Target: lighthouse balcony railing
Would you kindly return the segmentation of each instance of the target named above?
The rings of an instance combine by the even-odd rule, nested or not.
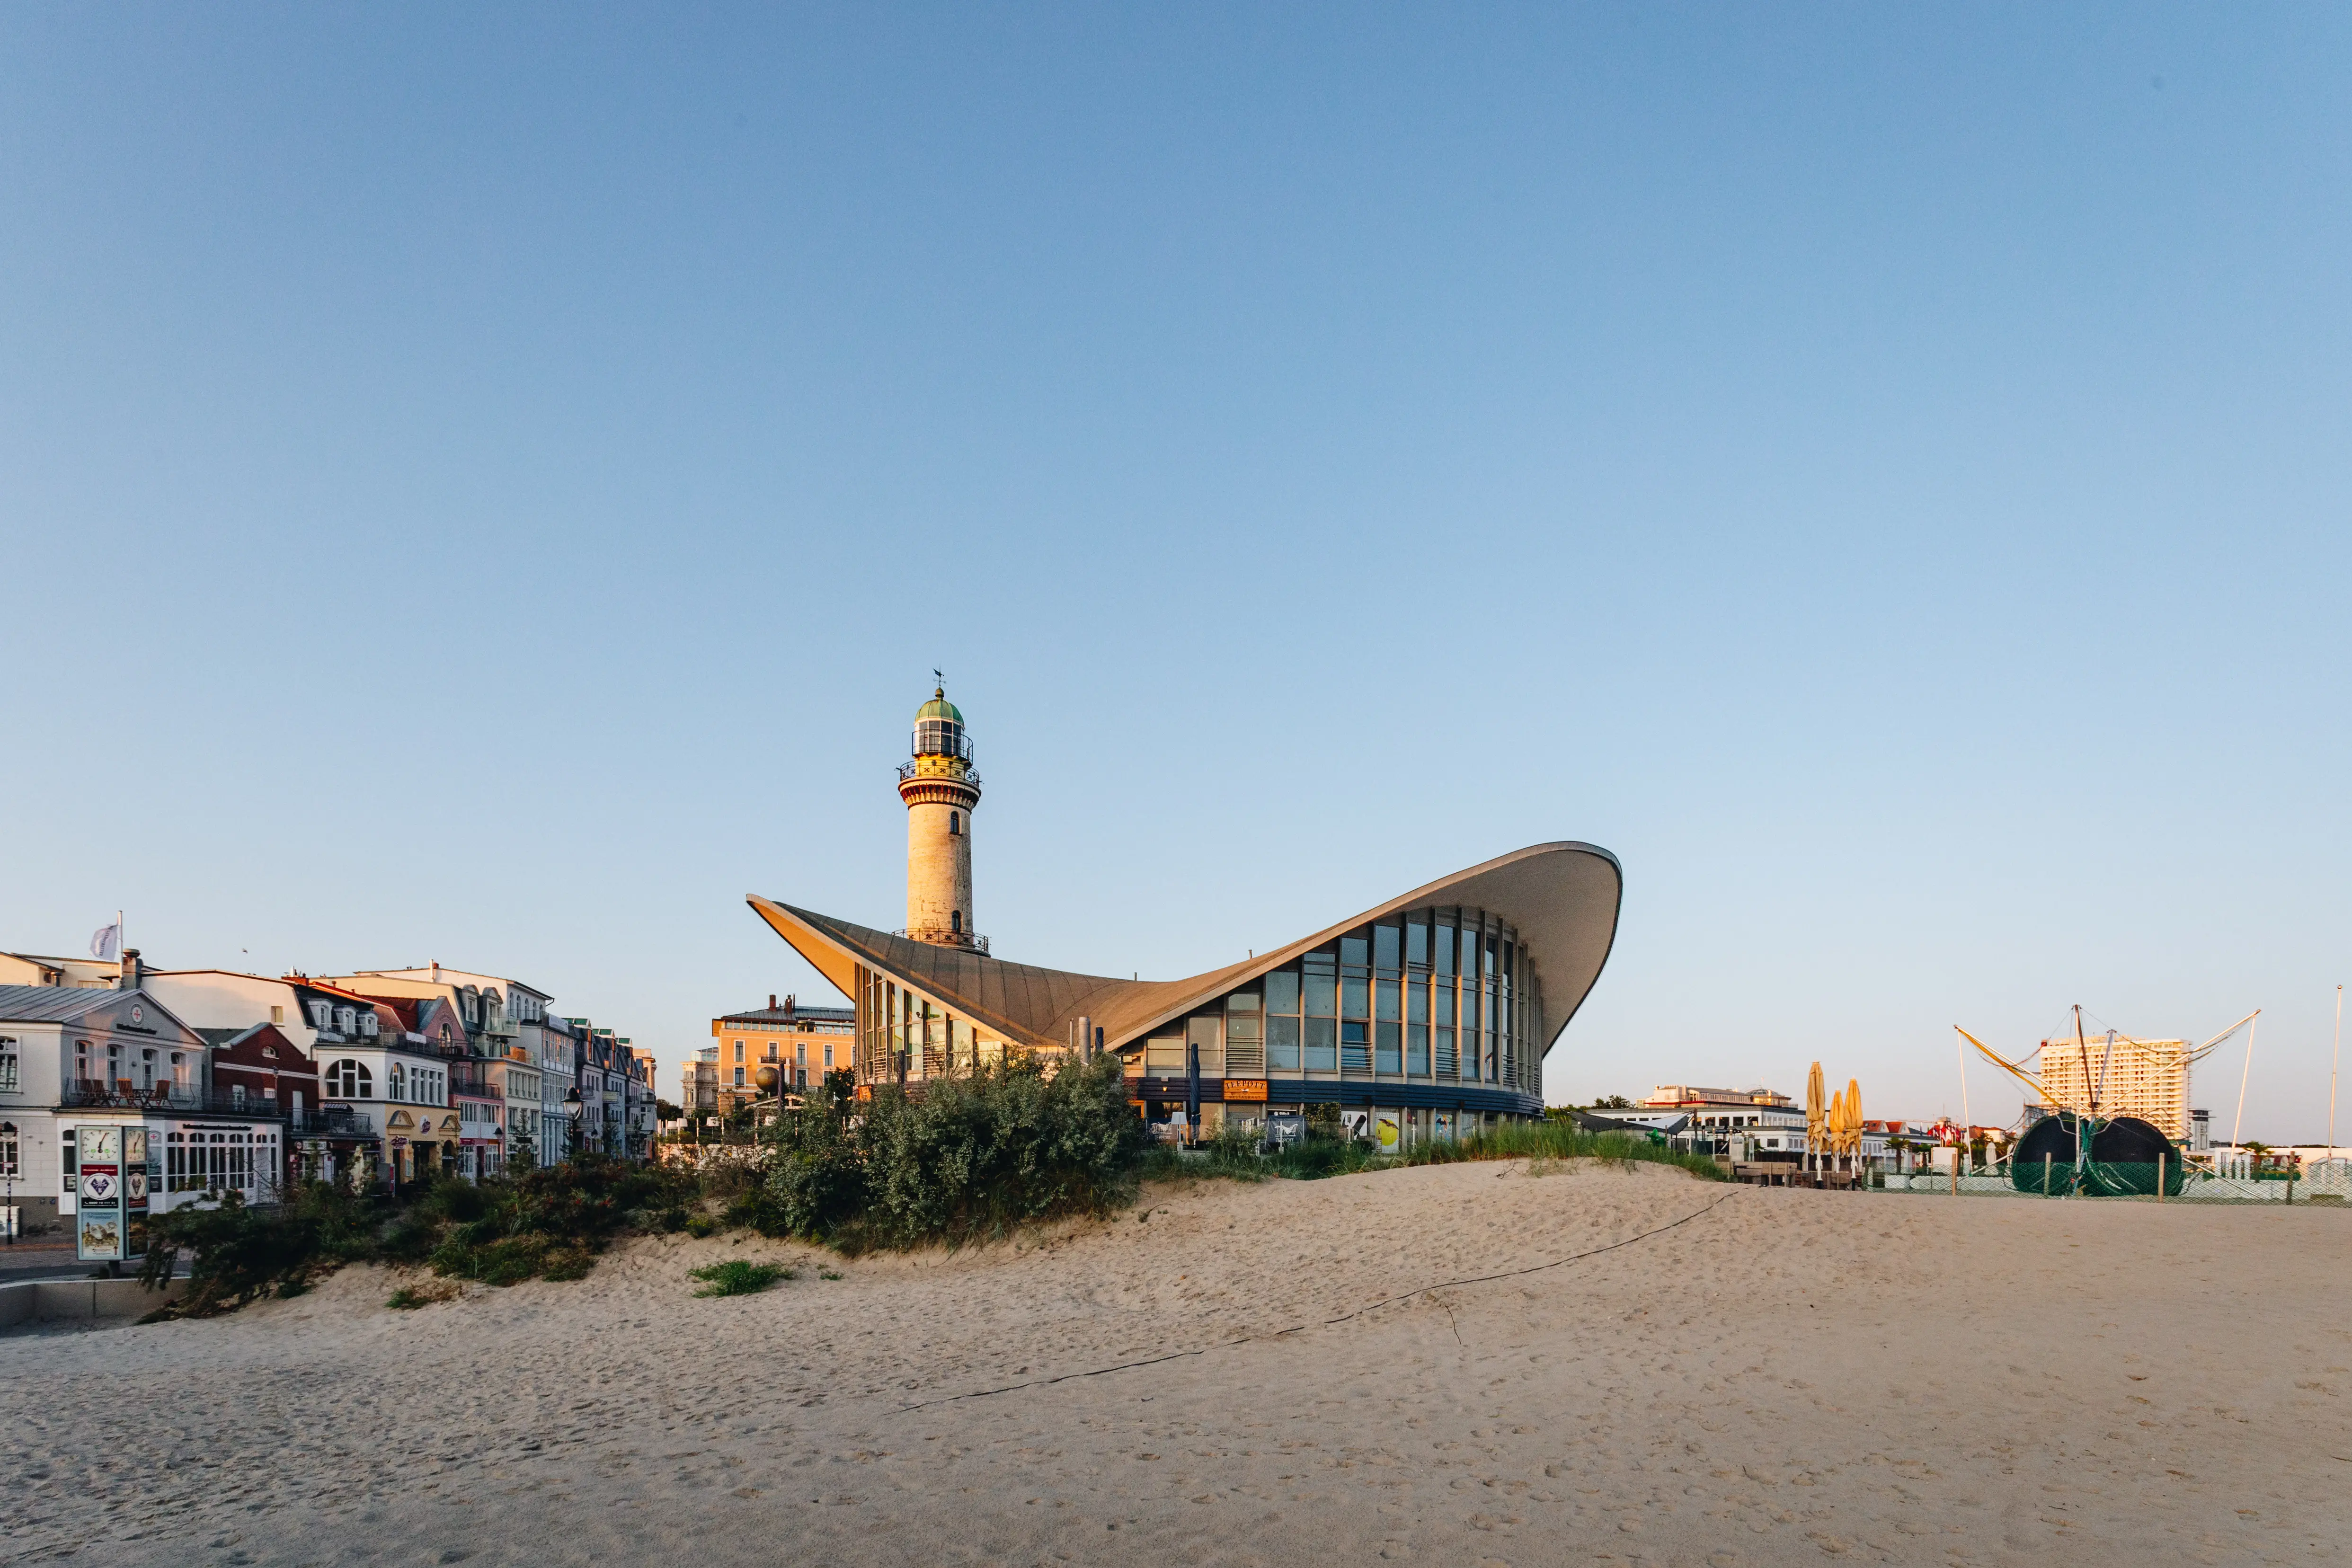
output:
[[[911,759],[897,765],[898,777],[902,783],[918,777],[919,761]],[[982,781],[980,776],[968,768],[962,776],[963,781],[978,787]],[[967,747],[964,760],[969,761],[969,750]]]
[[[891,933],[894,936],[937,945],[960,946],[984,956],[990,953],[989,938],[983,935],[963,933],[943,928],[898,928]]]

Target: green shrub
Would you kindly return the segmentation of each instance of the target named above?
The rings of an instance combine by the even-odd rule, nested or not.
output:
[[[192,1257],[190,1289],[165,1314],[196,1316],[231,1310],[263,1294],[298,1295],[319,1276],[350,1261],[429,1266],[442,1277],[507,1286],[534,1278],[570,1280],[583,1278],[608,1240],[624,1229],[676,1229],[687,1224],[687,1207],[698,1196],[695,1179],[667,1170],[593,1157],[477,1185],[445,1176],[412,1190],[404,1205],[330,1184],[304,1184],[281,1207],[247,1207],[233,1193],[215,1208],[184,1207],[154,1217],[142,1279],[155,1290],[169,1279],[183,1253]]]
[[[748,1216],[762,1231],[832,1245],[847,1251],[1000,1236],[1017,1224],[1070,1214],[1105,1212],[1131,1199],[1143,1145],[1143,1132],[1128,1102],[1120,1062],[1108,1057],[1052,1072],[1034,1060],[1016,1057],[971,1077],[934,1081],[917,1097],[883,1086],[864,1104],[835,1092],[777,1119],[761,1202]]]
[[[766,1290],[778,1281],[795,1278],[793,1270],[775,1264],[752,1262],[738,1258],[690,1271],[690,1278],[707,1282],[703,1288],[693,1292],[698,1297],[718,1297],[756,1293]]]
[[[188,1291],[171,1309],[172,1315],[204,1316],[232,1310],[266,1293],[299,1295],[317,1274],[374,1253],[383,1209],[380,1200],[339,1185],[310,1183],[298,1187],[285,1205],[249,1207],[231,1190],[217,1207],[184,1207],[154,1216],[149,1223],[149,1243],[139,1278],[150,1290],[161,1290],[172,1277],[183,1252],[191,1257]]]

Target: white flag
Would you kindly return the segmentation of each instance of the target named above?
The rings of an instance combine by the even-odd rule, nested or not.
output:
[[[113,923],[98,930],[91,938],[89,950],[94,958],[108,961],[117,960],[120,956],[121,926],[119,923]]]

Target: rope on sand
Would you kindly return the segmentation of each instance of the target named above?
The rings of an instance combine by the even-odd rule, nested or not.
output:
[[[1341,1324],[1389,1305],[1443,1290],[1526,1276],[1548,1270],[1650,1239],[1707,1215],[1743,1190],[1736,1187],[1701,1208],[1637,1235],[1555,1260],[1526,1267],[1437,1282],[1389,1296],[1329,1319],[1263,1333],[1244,1335],[1213,1344],[1105,1366],[925,1400],[899,1406],[897,1413],[903,1414],[931,1406],[1114,1374],[1206,1354],[1215,1351]]]

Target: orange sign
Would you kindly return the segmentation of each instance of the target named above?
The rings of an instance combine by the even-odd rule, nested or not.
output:
[[[1268,1098],[1268,1082],[1264,1080],[1226,1079],[1223,1084],[1223,1097],[1228,1102],[1265,1102]]]

